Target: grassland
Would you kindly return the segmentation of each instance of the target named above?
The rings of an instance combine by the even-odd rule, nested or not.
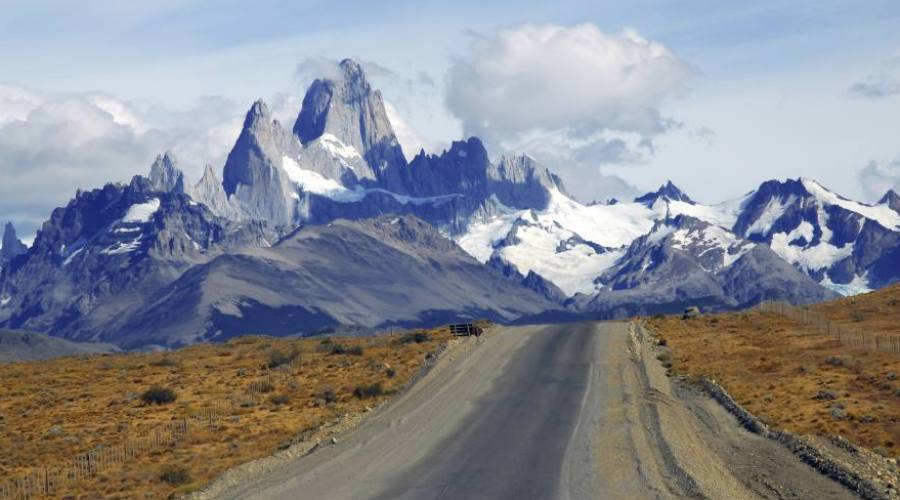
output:
[[[706,316],[689,320],[678,317],[656,317],[648,320],[648,328],[669,350],[661,359],[676,374],[690,378],[711,377],[724,386],[741,405],[770,424],[796,433],[829,436],[839,435],[886,456],[900,458],[900,358],[889,354],[851,349],[811,327],[799,324],[772,313],[751,312]],[[900,308],[896,307],[900,287],[893,287],[869,294],[813,307],[835,321],[873,332],[896,333],[900,325]]]
[[[259,337],[241,337],[222,344],[197,345],[165,353],[106,355],[0,365],[0,478],[11,477],[37,467],[56,464],[99,445],[114,445],[127,437],[139,436],[164,423],[197,416],[212,407],[227,408],[214,427],[193,424],[186,438],[172,448],[152,452],[124,465],[99,474],[96,479],[82,481],[68,494],[78,498],[160,498],[197,489],[230,467],[270,454],[308,435],[325,423],[345,415],[368,411],[392,396],[420,370],[426,357],[451,340],[449,334],[438,329],[417,335],[368,338],[283,340]],[[173,390],[176,401],[165,404],[146,403],[141,396],[153,386]]]

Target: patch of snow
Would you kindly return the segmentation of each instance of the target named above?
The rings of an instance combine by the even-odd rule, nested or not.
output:
[[[824,240],[814,246],[800,247],[789,244],[800,236],[805,236],[810,230],[802,224],[789,233],[777,233],[773,235],[770,245],[773,251],[787,261],[809,271],[814,271],[829,267],[852,254],[854,247],[850,244],[838,247]]]
[[[327,178],[317,172],[304,169],[294,160],[287,156],[283,156],[283,167],[290,180],[296,184],[305,192],[325,197],[341,203],[349,203],[362,201],[369,194],[377,192],[391,196],[400,203],[417,205],[428,204],[438,204],[463,195],[455,194],[428,197],[414,197],[401,195],[379,188],[366,189],[355,185],[353,189],[344,186],[335,180]],[[299,199],[299,195],[294,198]]]
[[[71,263],[76,256],[80,253],[82,252],[83,248],[79,248],[70,255],[64,260],[63,264],[63,268],[64,267]]]
[[[756,246],[755,244],[741,240],[724,228],[717,226],[710,226],[699,230],[678,230],[673,239],[676,243],[677,248],[685,249],[692,248],[698,257],[702,257],[711,251],[722,250],[722,260],[721,267],[727,268]]]
[[[330,133],[325,133],[318,139],[324,149],[325,149],[334,156],[342,159],[351,160],[361,158],[360,153],[353,146],[344,144],[339,138]]]
[[[153,198],[144,203],[132,205],[125,214],[121,221],[127,223],[146,223],[150,221],[155,213],[160,209],[160,200],[157,198]]]
[[[833,205],[838,206],[847,210],[861,215],[878,223],[887,229],[895,231],[900,230],[900,214],[899,214],[886,205],[868,205],[846,199],[828,190],[813,180],[807,179],[800,179],[806,190],[826,205]]]
[[[827,275],[821,282],[822,285],[844,296],[849,296],[872,292],[872,290],[864,278],[855,274],[853,279],[850,283],[842,284],[833,283]]]
[[[693,204],[681,201],[670,201],[668,205],[670,216],[684,215],[692,217],[708,223],[728,229],[733,228],[744,204],[750,195],[737,199],[728,201],[715,205],[711,205]]]
[[[107,255],[117,255],[129,253],[137,250],[143,237],[139,235],[138,237],[128,242],[119,242],[102,250],[101,253]]]
[[[666,225],[660,225],[655,228],[648,234],[647,241],[648,244],[653,245],[658,243],[674,232],[674,228],[670,226]]]
[[[480,262],[484,263],[489,260],[494,250],[494,246],[500,241],[504,239],[509,232],[513,223],[518,217],[513,217],[507,216],[496,218],[488,222],[478,223],[470,225],[466,233],[457,239],[457,244],[464,250]]]
[[[320,195],[337,201],[346,202],[360,201],[365,195],[359,191],[349,189],[338,182],[332,179],[327,178],[317,172],[301,168],[299,164],[293,159],[287,156],[283,156],[283,167],[291,181],[298,185],[305,192]]]
[[[584,205],[566,196],[554,188],[551,192],[551,198],[547,209],[537,212],[540,222],[556,221],[562,226],[588,240],[605,247],[615,248],[625,246],[638,237],[649,232],[653,227],[657,216],[652,210],[639,203],[620,203],[612,205]]]
[[[760,215],[752,225],[745,231],[744,236],[747,237],[754,234],[758,234],[764,237],[770,233],[775,222],[786,212],[787,208],[796,201],[796,196],[792,195],[784,202],[778,199],[771,199]]]

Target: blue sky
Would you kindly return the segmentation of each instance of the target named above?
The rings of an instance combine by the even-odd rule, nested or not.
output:
[[[595,1],[519,2],[303,1],[295,2],[179,1],[131,2],[89,0],[77,3],[65,1],[0,2],[0,82],[22,110],[0,115],[0,215],[31,232],[53,207],[64,204],[77,187],[86,188],[146,171],[158,149],[174,148],[189,174],[198,174],[206,161],[219,167],[241,115],[257,97],[265,98],[289,121],[311,75],[297,70],[303,62],[352,56],[383,70],[370,75],[408,129],[406,143],[436,149],[472,130],[471,107],[446,105],[459,80],[450,78],[489,56],[501,33],[517,33],[525,25],[551,25],[566,29],[587,24],[612,37],[633,28],[643,39],[666,47],[689,71],[664,88],[639,93],[660,116],[666,130],[650,132],[623,127],[613,130],[601,120],[590,122],[604,142],[576,151],[570,131],[553,130],[551,138],[523,129],[495,131],[492,154],[544,145],[545,159],[583,199],[602,198],[621,187],[620,179],[637,190],[649,189],[671,178],[699,200],[714,202],[737,196],[770,177],[812,176],[847,196],[871,200],[881,189],[900,184],[900,89],[900,13],[897,1]],[[97,117],[89,134],[80,129],[49,145],[61,121],[78,119],[78,104],[96,107],[100,95],[105,109],[123,110],[110,126]],[[589,157],[621,137],[627,154]],[[556,145],[572,149],[560,157],[550,150]],[[538,116],[530,126],[543,132]]]

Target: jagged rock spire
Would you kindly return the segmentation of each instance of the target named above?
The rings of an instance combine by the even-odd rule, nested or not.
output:
[[[354,148],[363,156],[377,178],[384,170],[406,164],[402,150],[387,116],[381,93],[372,89],[361,66],[351,59],[345,59],[339,63],[339,71],[336,77],[315,80],[306,92],[301,109],[292,131],[304,145],[328,133],[344,144]]]
[[[165,192],[184,192],[185,185],[184,174],[177,168],[177,160],[172,152],[167,151],[163,154],[157,156],[151,167],[149,175],[149,179],[154,190]]]
[[[899,214],[900,214],[900,196],[891,188],[881,199],[878,204],[884,204],[888,206],[893,210]]]
[[[224,167],[222,185],[227,196],[235,196],[251,218],[266,220],[277,226],[291,223],[293,207],[291,195],[295,192],[283,167],[284,158],[300,158],[300,142],[289,132],[285,131],[278,121],[273,119],[268,107],[262,100],[258,100],[251,107],[246,116],[243,128],[234,146],[229,154]]]
[[[692,204],[696,203],[670,180],[655,192],[648,193],[639,197],[635,198],[635,202],[645,204],[649,206],[653,205],[657,199],[664,198],[673,201],[680,201]]]
[[[18,256],[27,252],[28,248],[17,236],[16,231],[12,223],[8,222],[5,226],[2,239],[2,246],[0,246],[0,264],[7,262]]]

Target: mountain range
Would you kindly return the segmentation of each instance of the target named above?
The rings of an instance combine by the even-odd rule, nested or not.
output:
[[[481,316],[505,323],[535,317],[611,317],[678,310],[689,304],[712,309],[735,309],[773,298],[803,304],[870,290],[900,281],[900,197],[891,190],[874,206],[849,200],[808,179],[769,181],[742,197],[715,205],[698,204],[671,182],[632,201],[583,204],[568,194],[562,180],[526,153],[493,159],[477,136],[454,142],[438,155],[420,151],[408,161],[389,121],[381,94],[371,86],[358,63],[344,59],[337,76],[312,82],[293,126],[279,124],[263,101],[254,102],[220,173],[209,165],[197,184],[189,184],[172,153],[160,154],[146,176],[77,193],[67,206],[55,209],[29,248],[22,245],[8,225],[0,255],[0,327],[33,330],[77,340],[111,342],[127,348],[179,345],[249,333],[284,335],[430,325]]]

